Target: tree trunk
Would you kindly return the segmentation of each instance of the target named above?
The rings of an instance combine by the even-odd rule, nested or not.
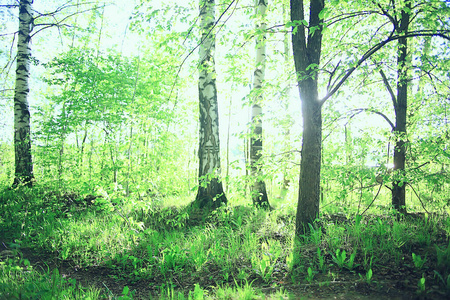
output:
[[[298,79],[300,97],[302,102],[303,132],[299,186],[299,193],[296,220],[296,236],[299,237],[309,232],[309,228],[308,224],[312,224],[319,214],[320,194],[320,180],[321,158],[322,134],[322,123],[321,110],[322,104],[318,98],[318,69],[320,62],[322,39],[322,27],[319,14],[324,7],[324,0],[311,0],[310,5],[310,18],[308,28],[313,28],[313,32],[309,31],[306,37],[305,26],[298,22],[304,20],[304,5],[303,0],[291,0],[291,20],[296,23],[293,29],[292,42],[295,67]]]
[[[286,95],[282,104],[283,108],[286,113],[286,117],[289,121],[288,122],[283,130],[284,140],[284,144],[283,148],[284,154],[284,161],[282,173],[283,177],[279,196],[281,200],[285,200],[289,189],[290,181],[288,177],[288,170],[287,165],[292,156],[290,151],[292,148],[290,140],[290,129],[294,123],[291,120],[291,116],[289,112],[289,101],[291,89],[289,85],[287,89],[284,94]],[[288,35],[285,34],[283,44],[284,42],[284,61],[287,75],[290,71],[288,66],[291,64],[291,60],[289,56],[289,42]],[[285,3],[283,3],[283,18],[284,22],[287,22],[289,18],[289,9]]]
[[[15,157],[15,176],[13,186],[16,186],[22,183],[28,186],[32,186],[32,182],[34,178],[31,152],[30,121],[30,112],[27,98],[29,91],[29,86],[28,81],[30,73],[30,62],[31,50],[29,45],[31,37],[30,35],[32,22],[33,22],[31,5],[32,1],[28,0],[20,0],[19,5],[19,28],[18,35],[16,76],[14,102],[14,135]]]
[[[397,65],[398,74],[397,87],[397,98],[395,104],[395,112],[396,124],[394,130],[394,135],[396,139],[396,143],[394,149],[394,178],[392,190],[392,206],[399,212],[404,214],[406,213],[405,198],[406,193],[405,188],[406,183],[404,182],[406,154],[406,130],[407,108],[408,88],[407,43],[407,38],[400,38],[398,41],[398,54]],[[400,24],[400,26],[397,30],[399,34],[407,34],[410,20],[410,13],[402,9]],[[411,11],[411,2],[406,2],[406,10]]]
[[[262,126],[262,100],[261,89],[265,74],[265,56],[266,58],[265,35],[266,25],[264,19],[267,6],[267,0],[256,0],[256,14],[258,18],[261,18],[256,26],[257,35],[256,42],[256,64],[254,74],[253,90],[254,96],[252,107],[252,114],[251,118],[252,126],[252,132],[250,140],[250,156],[251,174],[253,179],[253,183],[251,186],[251,192],[253,204],[258,207],[270,207],[267,194],[265,182],[261,178],[261,160],[263,147]]]
[[[215,0],[200,1],[200,26],[202,34],[199,50],[199,82],[198,86],[199,92],[199,149],[198,153],[199,159],[199,186],[196,198],[193,205],[202,208],[215,208],[220,207],[222,203],[227,203],[222,184],[219,178],[220,174],[220,153],[219,130],[218,105],[217,99],[215,63],[214,62],[215,36],[212,29],[215,24]]]
[[[302,235],[309,231],[308,224],[313,224],[314,220],[318,217],[321,191],[320,186],[321,155],[322,141],[322,127],[321,106],[317,99],[317,89],[315,92],[312,83],[307,83],[311,80],[306,80],[299,86],[302,102],[303,128],[303,140],[302,145],[300,173],[299,188],[299,194],[296,219],[296,230],[297,236]]]

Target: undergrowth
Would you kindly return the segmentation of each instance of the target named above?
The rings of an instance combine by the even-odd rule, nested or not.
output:
[[[166,207],[160,202],[156,203],[125,197],[119,194],[78,195],[74,193],[60,193],[44,187],[30,189],[6,190],[0,193],[0,240],[2,244],[0,255],[1,289],[5,295],[29,295],[41,299],[62,295],[68,299],[94,299],[111,298],[132,299],[134,294],[127,286],[116,295],[93,288],[82,287],[70,279],[64,279],[56,270],[34,270],[28,260],[21,258],[21,249],[32,249],[38,252],[49,253],[60,261],[69,261],[80,268],[99,267],[108,268],[110,277],[131,284],[150,280],[154,288],[149,290],[149,296],[165,299],[202,299],[206,298],[229,299],[251,299],[261,297],[260,287],[273,287],[275,298],[288,297],[282,287],[286,284],[326,284],[346,277],[370,285],[386,281],[386,269],[398,269],[398,275],[389,275],[389,280],[400,280],[403,273],[414,279],[417,293],[437,292],[430,287],[438,285],[448,294],[450,286],[450,246],[448,242],[449,218],[424,215],[398,217],[385,214],[363,216],[351,215],[323,215],[310,228],[310,234],[294,241],[294,210],[289,205],[270,211],[254,209],[250,206],[234,206],[222,207],[210,213],[192,209],[188,206]]]

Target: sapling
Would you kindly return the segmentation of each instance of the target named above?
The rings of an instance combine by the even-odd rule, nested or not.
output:
[[[424,293],[425,291],[426,286],[425,285],[425,279],[423,275],[422,274],[422,278],[419,279],[418,284],[419,291],[420,293]]]
[[[417,269],[422,269],[426,261],[426,257],[422,259],[420,255],[416,255],[415,253],[412,253],[412,257],[414,264]]]

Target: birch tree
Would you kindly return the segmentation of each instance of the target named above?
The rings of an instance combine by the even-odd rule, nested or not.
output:
[[[270,207],[269,203],[265,183],[263,179],[261,179],[262,174],[261,169],[261,160],[263,148],[262,123],[262,118],[263,114],[262,107],[262,103],[263,97],[261,89],[265,76],[266,58],[266,33],[266,21],[265,21],[267,5],[268,0],[255,0],[255,9],[257,17],[256,34],[256,61],[253,80],[253,90],[252,92],[254,96],[251,113],[252,133],[250,140],[250,158],[251,172],[253,183],[251,186],[251,192],[253,204],[260,207]]]
[[[31,151],[30,124],[30,114],[28,101],[31,51],[30,46],[30,34],[33,21],[32,10],[32,1],[28,0],[20,0],[19,5],[19,26],[17,48],[17,55],[16,74],[14,98],[14,137],[15,159],[15,172],[13,186],[17,186],[21,183],[31,187],[34,176],[33,173],[33,167]]]
[[[17,34],[17,46],[16,75],[14,93],[14,133],[15,171],[13,184],[13,188],[21,183],[31,187],[34,179],[31,149],[30,111],[28,102],[31,53],[30,43],[33,36],[42,31],[51,28],[72,27],[65,22],[72,17],[78,14],[97,9],[95,6],[82,11],[78,11],[78,4],[71,4],[70,1],[58,7],[52,12],[41,13],[32,9],[33,0],[20,0],[18,6],[19,10],[19,28]],[[18,5],[2,5],[0,7],[12,8]],[[77,7],[77,11],[71,11]],[[67,14],[62,14],[65,10]],[[91,5],[91,2],[85,5]]]
[[[215,21],[215,0],[202,0],[200,3],[200,21],[201,39],[199,49],[199,79],[198,83],[199,101],[199,148],[198,152],[199,162],[199,171],[198,175],[199,185],[197,195],[193,204],[200,208],[217,208],[223,203],[228,203],[219,177],[221,172],[220,165],[219,121],[216,82],[216,76],[214,56],[215,46],[215,35],[214,31]]]

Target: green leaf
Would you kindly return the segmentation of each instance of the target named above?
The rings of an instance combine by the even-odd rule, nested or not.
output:
[[[123,288],[122,295],[127,296],[129,293],[129,288],[130,287],[126,286]]]
[[[329,9],[326,7],[324,8],[323,8],[319,14],[319,19],[323,20],[324,19],[328,16]]]

